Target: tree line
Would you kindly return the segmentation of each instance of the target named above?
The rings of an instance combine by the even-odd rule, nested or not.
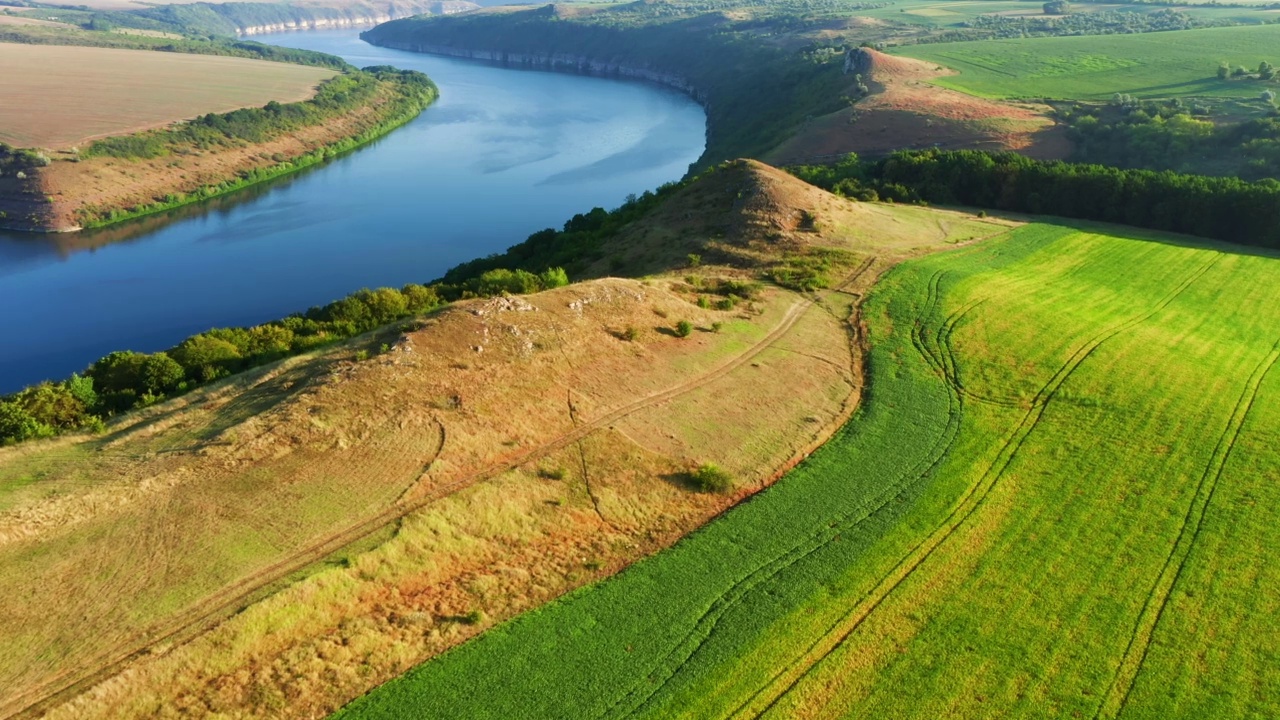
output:
[[[116,414],[155,403],[241,371],[346,340],[375,329],[438,309],[451,302],[473,298],[533,293],[569,284],[568,267],[578,270],[600,258],[603,242],[623,227],[656,209],[664,199],[693,180],[686,180],[630,197],[620,207],[609,211],[599,208],[573,216],[560,230],[550,228],[531,234],[526,240],[501,253],[458,265],[430,284],[360,291],[331,303],[275,321],[249,327],[213,329],[191,337],[164,351],[154,353],[114,352],[92,363],[86,370],[62,381],[41,383],[0,398],[0,445],[80,430],[99,430]]]
[[[382,108],[395,103],[421,103],[423,96],[432,99],[439,93],[431,80],[423,73],[384,66],[377,66],[342,74],[324,81],[312,99],[293,103],[270,102],[260,108],[244,108],[221,114],[211,113],[173,127],[97,140],[84,151],[84,156],[108,156],[120,158],[155,158],[185,148],[208,149],[223,146],[235,147],[245,143],[261,143],[300,128],[317,125],[372,103],[381,90],[390,89],[395,95],[379,103]]]
[[[962,205],[1115,223],[1270,248],[1280,248],[1280,181],[1269,179],[1252,182],[1233,177],[1218,177],[1118,168],[1092,164],[1035,160],[1010,152],[924,150],[899,152],[877,161],[864,161],[852,155],[832,166],[802,166],[791,169],[799,178],[851,198]]]
[[[84,372],[58,382],[44,382],[0,398],[0,445],[80,430],[100,431],[111,416],[155,403],[241,371],[346,340],[397,321],[427,313],[452,300],[536,292],[568,284],[568,276],[562,268],[549,268],[537,274],[521,269],[494,268],[453,282],[359,291],[337,301],[274,321],[250,327],[217,328],[189,337],[173,347],[154,353],[115,351],[93,362]]]

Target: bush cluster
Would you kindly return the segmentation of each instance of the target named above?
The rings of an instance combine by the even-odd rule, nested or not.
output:
[[[690,481],[699,491],[709,493],[724,493],[730,491],[734,486],[734,479],[727,471],[712,463],[704,463],[690,473]]]
[[[240,371],[347,339],[401,319],[425,313],[449,301],[463,298],[535,292],[568,284],[568,277],[562,268],[552,268],[537,274],[522,270],[493,269],[460,282],[362,290],[334,302],[283,319],[250,327],[220,328],[197,334],[166,350],[154,353],[114,352],[92,363],[86,371],[60,382],[45,382],[0,399],[0,444],[8,444],[74,430],[101,428],[106,417],[134,408],[143,407]]]

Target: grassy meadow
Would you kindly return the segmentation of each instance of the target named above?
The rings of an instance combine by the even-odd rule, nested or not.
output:
[[[338,715],[343,718],[676,717],[1267,717],[1277,712],[1280,576],[1268,553],[1280,539],[1280,493],[1274,485],[1280,376],[1271,372],[1280,352],[1274,285],[1279,266],[1274,256],[1125,230],[1040,224],[1013,231],[1008,237],[908,262],[887,274],[863,306],[870,339],[868,384],[860,412],[839,434],[779,483],[649,561],[496,629],[360,699]]]
[[[1257,98],[1264,88],[1278,89],[1276,84],[1244,80],[1220,81],[1215,74],[1222,61],[1255,70],[1261,61],[1280,62],[1280,24],[1137,34],[1038,38],[917,45],[893,49],[894,53],[931,62],[957,70],[960,74],[936,79],[934,84],[979,96],[995,98],[1039,98],[1106,100],[1118,92],[1142,98],[1202,97]]]
[[[133,132],[212,112],[219,113],[274,101],[291,102],[310,98],[321,81],[337,74],[330,69],[230,57],[101,48],[0,43],[0,120],[0,141],[19,147],[69,147],[99,137]]]
[[[1033,19],[1045,17],[1042,3],[1018,2],[1014,0],[901,0],[880,8],[861,9],[853,12],[858,16],[922,26],[934,29],[960,28],[965,23],[985,15]],[[1202,3],[1188,3],[1176,9],[1203,20],[1249,23],[1266,22],[1276,17],[1266,9],[1240,6],[1254,3],[1233,2],[1231,7],[1222,7],[1210,4],[1207,0]],[[1073,14],[1119,11],[1148,14],[1163,11],[1167,6],[1152,3],[1142,4],[1120,3],[1090,3],[1074,3],[1070,9]],[[1265,0],[1256,0],[1256,4],[1263,5]]]

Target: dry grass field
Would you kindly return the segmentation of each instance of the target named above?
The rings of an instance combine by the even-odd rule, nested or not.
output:
[[[833,289],[801,294],[766,284],[732,307],[716,308],[706,288],[721,279],[750,280],[749,263],[707,260],[699,268],[656,274],[643,280],[599,279],[532,296],[463,302],[406,327],[250,373],[131,417],[103,436],[62,440],[0,450],[0,591],[22,601],[0,616],[0,717],[48,697],[49,717],[190,716],[315,717],[506,618],[613,572],[669,544],[772,481],[841,426],[857,405],[862,372],[856,307],[860,296],[896,260],[1007,229],[957,213],[849,204],[765,167],[746,163],[687,189],[635,236],[670,249],[699,230],[665,226],[708,193],[742,200],[712,217],[737,228],[722,238],[724,249],[754,255],[765,268],[782,256],[841,253],[828,265]],[[688,474],[702,463],[716,463],[736,480],[728,493],[698,492]],[[807,212],[817,229],[784,227]],[[687,338],[673,332],[680,319],[695,327]]]
[[[291,102],[310,98],[317,84],[336,73],[327,69],[229,57],[68,46],[45,46],[0,43],[0,141],[19,147],[67,148],[100,137],[131,133],[207,113],[225,112],[243,107],[263,105],[269,101]]]

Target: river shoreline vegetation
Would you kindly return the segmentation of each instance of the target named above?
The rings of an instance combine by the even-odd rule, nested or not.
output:
[[[104,156],[125,159],[151,158],[263,143],[299,128],[314,126],[363,108],[373,108],[383,119],[355,136],[347,137],[294,158],[281,158],[273,165],[240,171],[235,177],[188,192],[175,192],[153,202],[133,207],[83,208],[77,214],[83,228],[95,228],[199,202],[310,167],[375,140],[416,117],[439,96],[437,87],[422,73],[376,65],[359,71],[350,71],[322,83],[315,98],[296,103],[269,103],[261,108],[246,108],[222,114],[209,114],[171,128],[103,139],[95,142],[83,151],[85,157]]]
[[[563,269],[552,267],[536,274],[522,270],[493,269],[456,281],[359,291],[339,300],[283,319],[249,327],[217,328],[193,336],[164,351],[149,353],[115,351],[92,363],[84,372],[58,382],[41,383],[0,398],[0,446],[70,432],[103,430],[107,419],[121,412],[146,407],[238,372],[343,342],[389,324],[429,313],[454,300],[538,292],[569,284]],[[365,349],[366,355],[379,349]]]

